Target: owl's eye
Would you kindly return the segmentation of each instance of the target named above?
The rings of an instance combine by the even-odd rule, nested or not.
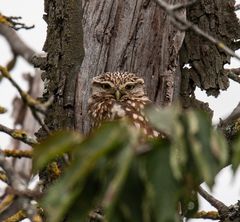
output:
[[[135,85],[131,84],[127,84],[125,87],[126,90],[131,90],[135,88]]]
[[[103,83],[105,84],[101,84],[101,87],[104,89],[110,89],[111,87],[111,85],[107,83]]]

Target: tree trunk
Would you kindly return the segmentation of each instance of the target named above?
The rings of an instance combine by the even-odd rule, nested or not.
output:
[[[89,131],[89,122],[87,119],[87,101],[89,96],[91,80],[93,77],[107,71],[127,71],[137,73],[145,79],[147,92],[151,100],[160,105],[167,105],[172,102],[174,91],[174,82],[177,90],[180,83],[177,78],[178,58],[178,53],[184,38],[184,33],[178,30],[171,23],[169,18],[164,11],[159,8],[155,1],[145,0],[134,0],[130,1],[114,0],[93,0],[91,1],[83,1],[83,17],[84,41],[85,55],[78,78],[76,96],[75,118],[76,128],[84,133]],[[179,0],[172,0],[168,2],[172,4],[183,2]],[[180,13],[185,14],[184,10]]]
[[[91,79],[98,74],[108,71],[127,71],[137,73],[145,79],[148,94],[151,100],[161,105],[167,105],[171,103],[174,95],[174,82],[177,90],[179,87],[179,72],[176,71],[179,63],[178,53],[184,38],[184,33],[178,30],[171,23],[165,12],[159,8],[155,1],[145,0],[121,1],[123,0],[102,0],[82,1],[83,13],[83,23],[85,56],[81,68],[80,67],[83,56],[82,41],[81,16],[80,0],[60,2],[45,0],[45,10],[47,14],[45,18],[48,24],[48,34],[44,49],[48,54],[45,69],[46,73],[43,77],[45,84],[46,91],[45,96],[55,95],[55,101],[46,118],[46,122],[51,129],[66,128],[74,128],[84,133],[88,133],[90,128],[87,113],[87,103],[90,91]],[[169,3],[175,4],[183,0],[171,0]],[[182,14],[186,14],[183,10]]]
[[[74,119],[75,96],[77,76],[79,72],[82,60],[84,54],[82,42],[82,34],[83,36],[81,21],[82,23],[81,1],[79,0],[69,1],[45,0],[45,11],[44,20],[48,23],[47,38],[43,50],[47,52],[46,60],[40,60],[36,62],[45,71],[42,76],[42,78],[45,83],[45,88],[43,96],[46,100],[51,96],[54,95],[54,101],[46,116],[45,121],[51,131],[59,129],[73,129],[75,124]],[[38,137],[44,138],[46,135],[43,129],[38,132]]]

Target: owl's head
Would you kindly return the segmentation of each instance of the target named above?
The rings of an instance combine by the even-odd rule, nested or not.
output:
[[[112,98],[116,99],[117,101],[122,99],[134,97],[141,97],[145,95],[144,82],[145,81],[141,78],[132,73],[124,72],[108,72],[97,76],[93,78],[92,85],[92,96],[98,96]]]

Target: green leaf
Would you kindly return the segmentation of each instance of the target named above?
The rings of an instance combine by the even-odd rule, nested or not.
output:
[[[189,158],[189,162],[192,159],[193,164],[196,168],[196,176],[199,175],[201,179],[205,181],[209,186],[213,186],[215,176],[223,166],[223,163],[226,158],[225,156],[227,147],[226,146],[223,138],[221,138],[220,134],[215,133],[207,114],[201,111],[189,111],[185,117],[187,123],[187,127],[186,131],[188,135],[188,141],[189,145],[188,145],[190,153]],[[214,155],[213,151],[219,150],[222,149],[223,155],[219,156],[220,155]],[[217,139],[219,139],[219,143],[217,147],[215,142],[215,147],[212,146],[214,141]]]
[[[104,196],[102,203],[102,205],[105,210],[105,216],[107,221],[113,221],[113,220],[115,216],[113,212],[116,205],[117,200],[119,196],[124,183],[128,182],[126,181],[132,162],[134,155],[133,150],[134,144],[135,146],[137,142],[135,139],[134,142],[129,144],[121,153],[118,159],[116,174],[110,183]]]
[[[159,221],[170,222],[179,221],[177,213],[177,208],[179,197],[179,185],[180,185],[174,177],[170,164],[170,144],[162,141],[162,142],[154,144],[154,149],[150,153],[146,154],[143,160],[145,163],[145,171],[146,169],[145,178],[145,183],[147,195],[149,203],[148,205],[152,207],[152,215],[153,219],[150,221]]]
[[[73,154],[74,159],[69,167],[65,171],[64,175],[52,186],[50,188],[42,201],[42,205],[45,209],[48,216],[48,220],[52,222],[57,222],[61,220],[67,212],[71,215],[68,211],[73,205],[76,205],[76,200],[78,196],[83,196],[89,187],[87,184],[93,184],[88,182],[97,177],[93,172],[99,172],[99,167],[106,157],[113,154],[114,152],[128,144],[128,130],[125,125],[114,122],[115,123],[110,123],[103,126],[77,146]],[[82,198],[78,204],[79,208],[78,215],[79,219],[84,218],[93,205],[93,201],[97,198],[94,196],[88,196],[87,198],[92,201],[88,204],[88,200],[83,199]],[[81,207],[83,205],[86,207]]]
[[[140,176],[140,174],[139,167],[140,163],[135,157],[131,165],[131,168],[129,168],[128,175],[125,181],[126,182],[122,184],[121,192],[119,194],[117,202],[116,201],[115,206],[112,210],[112,215],[109,221],[113,222],[132,221],[145,222],[149,222],[151,221],[146,221],[144,217],[144,211],[143,206],[145,202],[144,200],[145,190],[143,184],[143,182]]]
[[[156,109],[150,108],[146,110],[146,113],[152,125],[154,126],[161,131],[165,132],[168,135],[173,136],[175,131],[175,126],[178,120],[178,115],[180,112],[179,106],[175,105],[175,106],[163,108],[161,109]]]
[[[181,179],[183,175],[183,171],[187,162],[188,156],[187,157],[186,139],[184,133],[184,129],[182,125],[181,126],[179,122],[176,122],[174,135],[175,135],[172,140],[170,148],[170,162],[173,173],[175,178],[179,180]]]
[[[74,146],[82,141],[82,137],[79,133],[66,131],[61,131],[63,132],[58,132],[52,135],[48,138],[40,143],[40,144],[34,146],[33,151],[33,167],[35,171],[43,169],[49,162],[55,159],[59,156],[67,152],[72,150]]]

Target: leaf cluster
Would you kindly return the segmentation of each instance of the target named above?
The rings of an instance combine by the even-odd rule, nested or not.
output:
[[[90,217],[100,211],[101,220],[114,222],[127,221],[149,222],[158,221],[171,222],[180,220],[180,214],[190,218],[198,209],[197,189],[204,180],[211,187],[214,183],[215,176],[229,161],[229,146],[221,132],[213,128],[210,120],[206,113],[196,110],[183,111],[177,105],[170,108],[158,110],[154,109],[147,110],[147,115],[154,126],[168,135],[166,139],[158,140],[149,140],[143,143],[139,134],[128,121],[124,120],[105,124],[85,138],[77,132],[65,132],[57,133],[41,143],[34,148],[33,161],[35,170],[42,170],[47,164],[66,153],[70,153],[71,159],[70,164],[66,166],[62,175],[48,187],[41,202],[49,221],[56,222],[66,219],[71,222],[80,221],[86,221]],[[234,157],[234,168],[239,164],[239,140],[232,145],[238,155]]]

